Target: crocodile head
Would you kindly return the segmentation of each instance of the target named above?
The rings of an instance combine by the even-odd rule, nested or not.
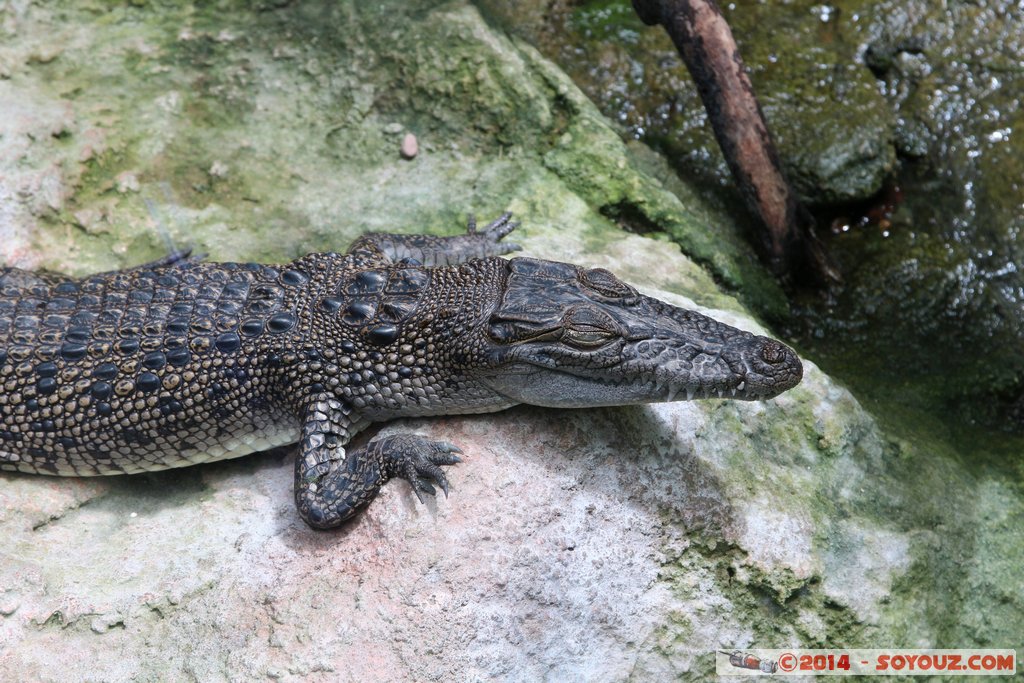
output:
[[[794,351],[776,340],[742,331],[700,314],[642,295],[604,269],[586,269],[573,265],[527,258],[507,260],[508,275],[505,288],[487,322],[486,334],[494,362],[480,380],[495,392],[513,401],[550,407],[589,407],[716,397],[752,400],[771,398],[800,383],[803,366]]]

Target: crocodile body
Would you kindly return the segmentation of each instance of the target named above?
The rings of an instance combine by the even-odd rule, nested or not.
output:
[[[204,262],[188,259],[73,279],[53,274],[0,268],[0,470],[79,476],[141,472],[191,465],[299,441],[294,490],[300,516],[316,529],[336,526],[366,504],[390,477],[406,478],[419,496],[448,486],[440,466],[458,462],[458,447],[412,435],[390,436],[346,452],[347,441],[370,423],[400,417],[496,411],[519,403],[579,407],[719,396],[749,399],[769,398],[799,383],[802,364],[788,347],[642,295],[606,271],[535,259],[500,257],[517,247],[499,241],[515,227],[506,214],[483,231],[450,238],[374,234],[359,239],[346,254],[314,253],[281,266]]]

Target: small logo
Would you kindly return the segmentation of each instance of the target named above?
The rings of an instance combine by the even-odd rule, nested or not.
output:
[[[721,652],[729,657],[729,662],[731,666],[739,668],[757,671],[770,674],[776,673],[778,666],[777,662],[774,660],[758,658],[754,655],[737,650],[730,653],[722,651]]]

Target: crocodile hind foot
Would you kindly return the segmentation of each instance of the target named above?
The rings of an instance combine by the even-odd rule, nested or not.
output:
[[[449,442],[436,442],[416,434],[403,434],[376,439],[364,447],[347,452],[339,446],[330,446],[330,440],[305,439],[302,450],[296,462],[295,496],[299,513],[310,526],[319,529],[334,528],[352,516],[375,497],[384,483],[396,477],[408,480],[420,502],[424,502],[423,494],[436,495],[435,484],[448,496],[449,485],[441,466],[456,464],[462,460],[455,454],[462,452]]]
[[[361,237],[352,244],[348,253],[375,261],[394,262],[403,261],[411,265],[424,265],[430,267],[461,264],[474,259],[504,255],[521,249],[521,245],[501,241],[521,224],[511,220],[513,214],[506,212],[478,232],[475,217],[469,215],[466,234],[446,237],[432,235],[412,234],[369,233]]]
[[[164,256],[154,260],[134,267],[130,269],[140,271],[151,270],[163,267],[176,266],[181,266],[192,263],[196,263],[204,260],[207,256],[205,253],[193,254],[193,250],[190,246],[184,248],[174,249]]]

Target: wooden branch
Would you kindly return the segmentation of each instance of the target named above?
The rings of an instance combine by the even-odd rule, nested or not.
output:
[[[773,269],[779,274],[788,275],[796,268],[810,269],[816,280],[837,279],[837,273],[813,232],[813,219],[796,195],[783,173],[777,152],[729,26],[713,0],[633,0],[633,5],[644,24],[663,26],[671,37],[697,86],[717,139],[748,208],[760,218],[766,230],[761,239],[761,245]]]

